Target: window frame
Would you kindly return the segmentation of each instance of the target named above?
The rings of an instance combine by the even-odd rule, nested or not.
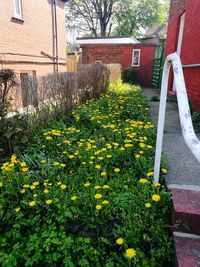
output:
[[[140,67],[140,59],[141,53],[141,49],[133,49],[132,52],[132,66],[135,67]],[[134,51],[139,52],[138,64],[136,64],[138,65],[134,64],[134,59],[133,61],[134,57],[134,52],[136,52]]]
[[[103,60],[95,60],[95,64],[103,64],[102,61]]]
[[[22,0],[17,0],[19,4],[19,8],[20,14],[16,13],[16,4],[15,0],[13,0],[13,17],[19,19],[23,19],[22,6]]]

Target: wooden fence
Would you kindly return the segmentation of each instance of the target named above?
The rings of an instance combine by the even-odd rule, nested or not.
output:
[[[77,72],[79,69],[80,64],[81,66],[81,55],[77,54],[70,54],[72,55],[67,55],[66,58],[66,62],[67,72]]]

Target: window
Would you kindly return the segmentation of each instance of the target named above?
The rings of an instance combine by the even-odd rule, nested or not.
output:
[[[15,19],[16,18],[22,19],[22,5],[21,0],[13,0],[14,15]]]
[[[132,66],[140,66],[140,49],[133,49],[132,54]]]
[[[102,64],[102,61],[101,60],[97,60],[96,59],[95,64]]]

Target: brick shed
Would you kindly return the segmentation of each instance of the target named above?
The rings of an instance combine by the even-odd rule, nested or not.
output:
[[[166,46],[166,51],[165,56],[176,51],[180,55],[183,67],[185,80],[189,98],[192,104],[193,109],[200,112],[200,0],[171,0],[168,28]],[[173,83],[173,79],[171,76],[169,87],[169,93],[173,92],[172,91]]]
[[[99,63],[106,64],[121,64],[122,68],[132,66],[136,72],[136,76],[137,82],[144,86],[151,86],[152,82],[152,74],[154,53],[155,44],[142,44],[135,39],[129,36],[123,36],[121,37],[117,36],[115,37],[77,38],[77,43],[81,45],[82,51],[82,63],[85,64]]]

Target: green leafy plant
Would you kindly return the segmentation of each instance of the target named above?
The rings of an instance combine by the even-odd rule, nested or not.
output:
[[[101,96],[97,101],[93,98],[78,106],[73,112],[71,121],[67,123],[59,121],[51,127],[50,126],[35,134],[34,141],[30,144],[26,154],[17,156],[13,154],[10,159],[1,165],[0,184],[0,261],[1,267],[20,266],[105,266],[109,267],[134,266],[170,266],[172,257],[172,240],[169,230],[170,195],[161,184],[153,184],[153,171],[155,139],[155,131],[151,121],[146,101],[139,87],[119,83],[111,86],[108,93]],[[166,169],[161,167],[161,176],[166,173]]]
[[[122,72],[122,79],[124,83],[135,84],[136,82],[136,74],[135,70],[131,67],[126,67],[128,68],[124,68]]]

